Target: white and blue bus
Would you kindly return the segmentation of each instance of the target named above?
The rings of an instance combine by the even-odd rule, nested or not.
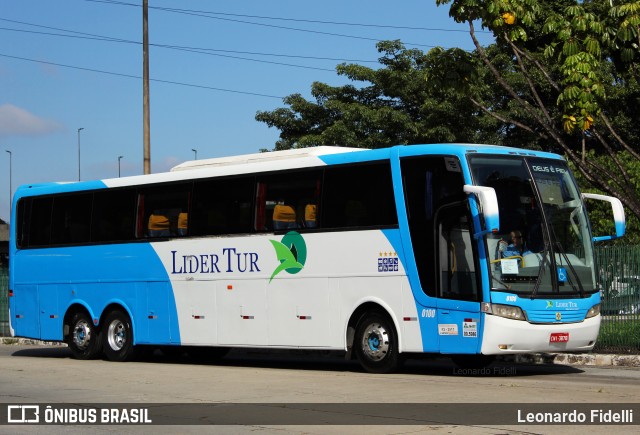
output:
[[[112,361],[130,360],[139,348],[175,346],[220,354],[233,347],[340,350],[371,372],[391,372],[406,355],[417,354],[447,354],[460,364],[486,364],[496,355],[543,351],[589,351],[596,342],[600,324],[600,295],[594,263],[593,242],[622,236],[625,230],[624,213],[619,199],[599,195],[581,194],[564,159],[555,154],[496,146],[435,144],[371,150],[320,147],[187,162],[166,173],[87,182],[37,184],[19,187],[14,197],[10,244],[10,323],[14,336],[65,342],[78,360],[103,356]],[[583,199],[608,200],[615,220],[615,235],[593,237]]]

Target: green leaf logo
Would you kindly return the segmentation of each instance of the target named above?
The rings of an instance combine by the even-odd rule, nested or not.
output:
[[[295,274],[299,272],[303,269],[306,262],[306,254],[307,256],[306,244],[302,236],[298,233],[294,231],[290,231],[285,235],[281,241],[269,240],[274,248],[277,258],[280,263],[276,268],[272,274],[269,282],[271,282],[275,276],[284,271],[290,274]]]

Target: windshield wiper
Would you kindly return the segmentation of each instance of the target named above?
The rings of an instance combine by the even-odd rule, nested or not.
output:
[[[549,244],[545,240],[545,245],[544,250],[540,254],[539,269],[537,279],[531,294],[532,300],[536,295],[541,285],[542,281],[542,276],[546,269],[548,264],[550,271],[552,265],[550,260],[548,256],[551,251]]]
[[[576,282],[578,287],[577,289],[581,297],[584,297],[584,288],[581,281],[579,277],[562,246],[561,242],[556,241],[556,248],[558,253],[559,253],[571,272],[571,276],[575,277]],[[572,288],[576,289],[575,285],[570,278],[570,276],[566,276],[568,281],[572,287]]]

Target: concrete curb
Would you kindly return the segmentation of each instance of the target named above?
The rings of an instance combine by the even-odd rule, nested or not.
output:
[[[556,353],[531,353],[529,354],[507,355],[497,357],[499,361],[520,364],[556,364],[563,365],[605,367],[611,366],[624,367],[640,367],[640,355],[597,354],[578,354]],[[5,337],[0,337],[0,345],[29,345],[52,346],[66,346],[66,344],[59,342],[43,341],[32,339]]]
[[[606,366],[628,367],[640,367],[640,355],[599,354],[580,354],[558,353],[535,353],[533,354],[507,355],[500,357],[500,360],[507,362],[513,362],[521,364],[557,364],[566,365],[608,367]]]
[[[0,345],[29,345],[52,346],[62,346],[67,347],[66,343],[59,342],[55,341],[44,341],[33,339],[22,338],[6,337],[0,337]]]

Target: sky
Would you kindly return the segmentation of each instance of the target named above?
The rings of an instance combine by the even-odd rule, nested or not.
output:
[[[280,132],[255,120],[256,112],[285,107],[281,98],[298,92],[308,99],[314,80],[338,86],[349,82],[335,73],[336,64],[357,63],[378,69],[376,41],[400,39],[407,47],[427,51],[435,46],[473,49],[466,25],[454,22],[448,15],[448,6],[437,7],[435,0],[399,0],[395,1],[325,0],[319,2],[279,0],[149,0],[149,30],[151,171],[156,174],[188,160],[245,154],[273,148]],[[142,0],[0,0],[0,219],[9,220],[9,196],[19,185],[43,182],[106,179],[143,173]],[[483,45],[492,42],[489,33],[478,34]]]

